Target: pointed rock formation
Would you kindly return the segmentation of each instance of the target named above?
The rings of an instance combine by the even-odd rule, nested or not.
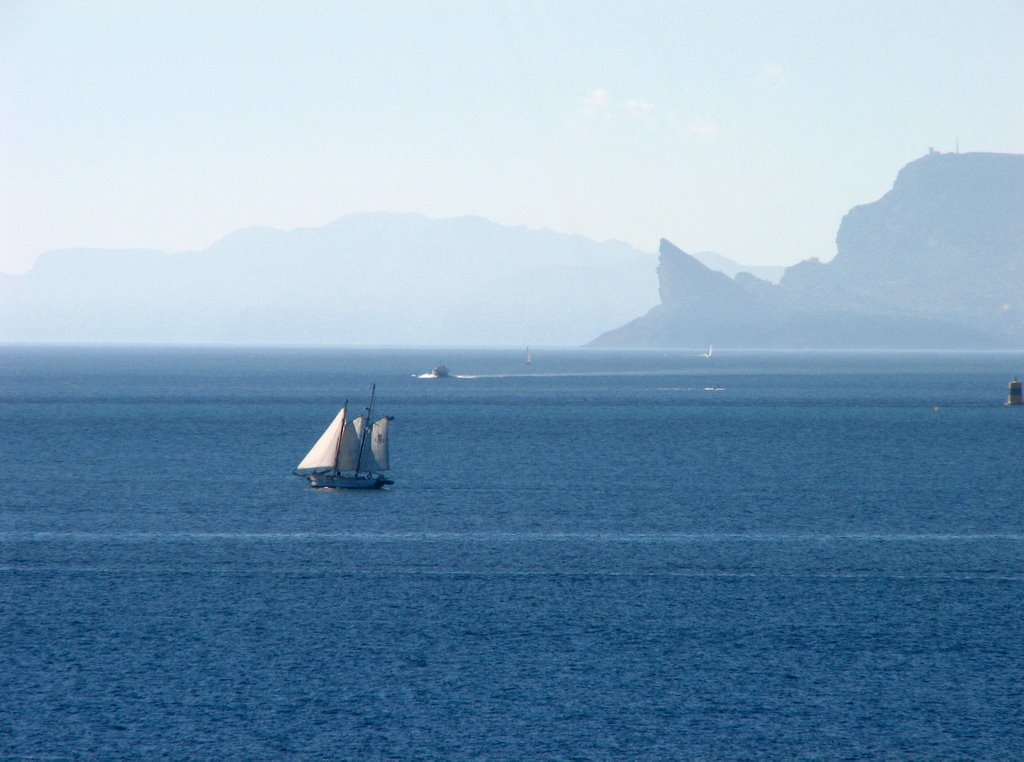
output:
[[[853,208],[843,219],[837,235],[837,256],[827,264],[811,259],[788,268],[778,286],[742,273],[733,280],[711,271],[665,240],[661,243],[659,268],[661,303],[644,316],[593,341],[596,346],[703,346],[710,343],[753,348],[1018,348],[1024,341],[1024,156],[1001,154],[941,154],[933,152],[901,169],[892,190],[876,202]]]

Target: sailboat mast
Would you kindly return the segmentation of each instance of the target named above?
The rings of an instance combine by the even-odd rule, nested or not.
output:
[[[342,409],[345,410],[345,415],[342,423],[341,430],[339,434],[335,451],[334,462],[334,472],[339,473],[338,464],[338,458],[347,423],[347,409],[348,399],[346,399]]]
[[[375,393],[375,382],[372,386],[370,402],[367,408],[366,418],[363,425],[363,430],[356,464],[355,473],[358,477],[366,437],[370,427],[371,412]]]

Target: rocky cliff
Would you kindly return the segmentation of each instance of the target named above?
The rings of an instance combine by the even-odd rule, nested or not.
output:
[[[789,267],[778,286],[742,273],[732,280],[710,271],[667,241],[661,241],[659,269],[661,304],[639,319],[594,340],[598,346],[700,346],[709,343],[742,347],[987,348],[1019,347],[1024,341],[1024,156],[1001,154],[930,154],[901,169],[892,190],[876,202],[853,208],[840,223],[835,259],[827,263],[811,260]]]

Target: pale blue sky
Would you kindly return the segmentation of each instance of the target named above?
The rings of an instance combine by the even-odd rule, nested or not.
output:
[[[712,249],[747,264],[788,264],[812,256],[831,258],[837,224],[851,206],[879,198],[904,164],[935,148],[1024,153],[1024,3],[1020,2],[604,2],[6,2],[0,8],[0,271],[21,272],[44,250],[73,246],[202,249],[234,229],[252,225],[317,226],[358,211],[413,211],[437,218],[473,214],[504,223],[627,241],[650,252],[664,236],[688,251]]]

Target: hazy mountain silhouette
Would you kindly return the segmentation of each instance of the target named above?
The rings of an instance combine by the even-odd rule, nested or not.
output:
[[[580,236],[499,225],[476,217],[432,221],[419,215],[381,213],[349,216],[323,227],[287,231],[254,227],[231,234],[204,251],[169,254],[151,250],[68,250],[45,253],[25,276],[0,276],[0,339],[34,341],[301,343],[356,345],[577,345],[657,303],[655,257],[619,242],[596,243]]]
[[[783,276],[786,268],[782,266],[758,266],[744,265],[713,251],[698,251],[690,255],[708,268],[734,278],[740,273],[747,273],[761,279],[777,284]]]
[[[597,243],[578,236],[503,226],[475,217],[433,221],[418,215],[374,214],[348,216],[324,227],[285,231],[266,228],[242,229],[201,252],[164,253],[152,250],[66,250],[44,254],[25,276],[0,276],[0,339],[17,341],[194,342],[379,345],[469,345],[580,344],[598,334],[597,346],[951,348],[1017,348],[1024,342],[1024,155],[932,153],[902,168],[892,190],[876,202],[851,209],[838,228],[836,257],[826,264],[812,259],[788,268],[777,286],[707,251],[702,258],[736,277],[712,270],[663,239],[655,276],[654,257],[620,242]]]
[[[837,254],[830,263],[808,260],[788,268],[778,286],[741,272],[733,279],[711,270],[664,239],[660,245],[659,271],[661,304],[640,318],[597,338],[594,346],[698,346],[857,348],[1012,348],[1024,344],[1024,156],[1003,154],[930,154],[903,167],[891,191],[874,203],[856,207],[843,218],[837,236]]]

